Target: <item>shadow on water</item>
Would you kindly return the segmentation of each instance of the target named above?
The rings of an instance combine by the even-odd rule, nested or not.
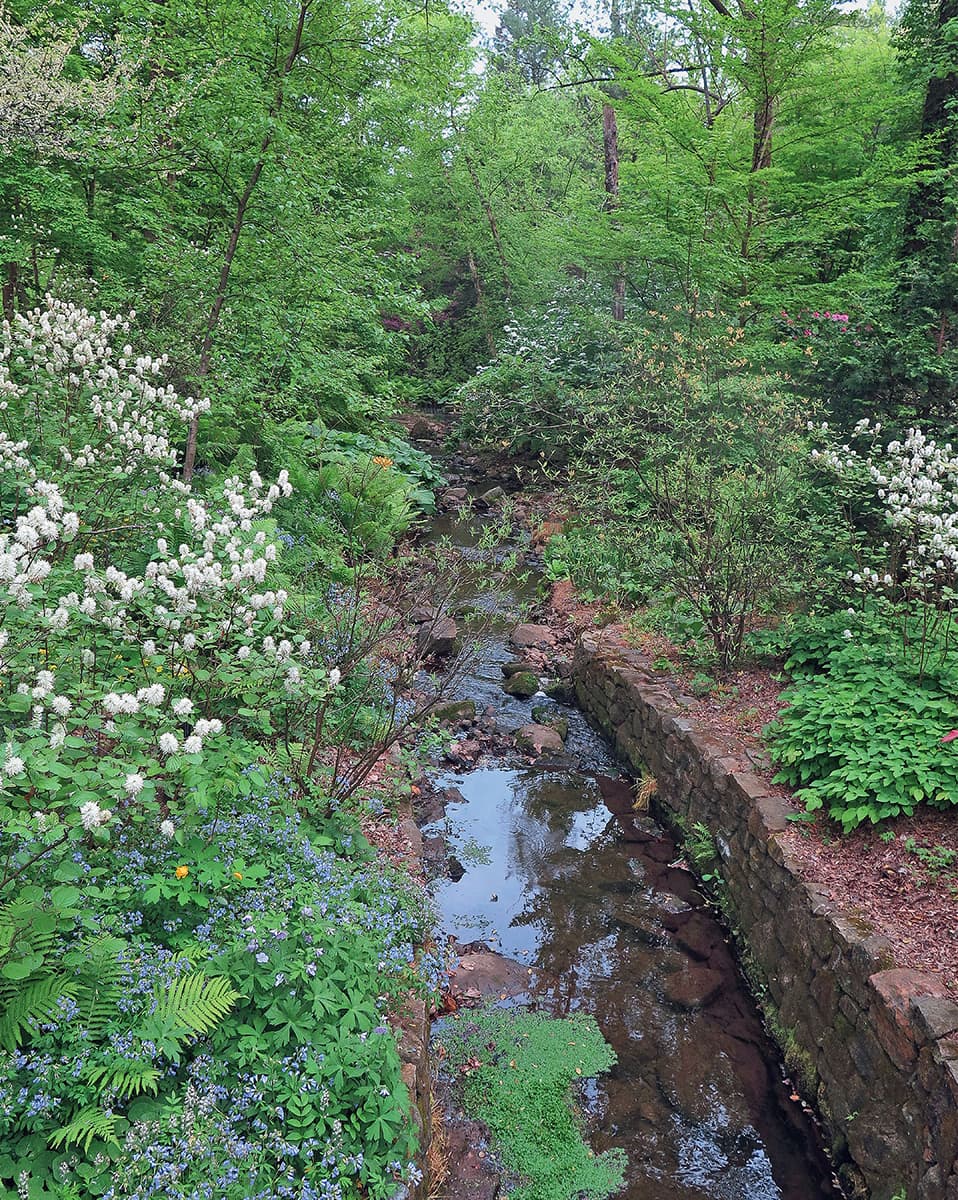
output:
[[[435,881],[434,890],[444,929],[462,945],[479,942],[521,964],[529,984],[520,1001],[561,1015],[580,1010],[592,1014],[619,1057],[612,1073],[588,1084],[582,1099],[593,1148],[623,1147],[629,1159],[624,1195],[632,1200],[809,1200],[839,1196],[812,1122],[791,1098],[753,1003],[745,991],[732,953],[668,836],[652,820],[633,811],[631,783],[618,773],[608,747],[575,710],[562,709],[572,722],[564,756],[534,766],[506,759],[463,773],[437,775],[436,787],[457,789],[442,818],[423,829],[426,835],[441,835],[463,873]],[[501,579],[496,584],[504,618],[481,638],[475,668],[458,689],[482,704],[494,702],[505,725],[512,728],[529,719],[530,703],[503,696],[500,664],[515,656],[508,646],[508,627],[519,602]],[[458,545],[475,545],[469,527],[456,529]]]

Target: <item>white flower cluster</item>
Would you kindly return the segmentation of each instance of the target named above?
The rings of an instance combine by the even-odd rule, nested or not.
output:
[[[108,809],[103,809],[94,801],[88,801],[80,806],[80,811],[81,824],[86,831],[91,832],[100,826],[108,823],[112,818],[112,812]]]
[[[928,581],[958,574],[958,457],[951,443],[940,445],[917,428],[909,429],[904,441],[891,441],[883,450],[876,442],[882,426],[864,420],[855,425],[854,436],[871,435],[874,445],[869,453],[861,455],[846,444],[836,449],[812,452],[816,461],[839,474],[863,468],[874,485],[888,524],[898,537],[902,555],[900,565],[908,582]],[[891,587],[895,581],[890,573],[865,570],[848,574],[852,582],[877,590]]]
[[[83,127],[76,121],[75,113],[83,113],[87,119],[106,112],[117,96],[121,78],[119,71],[95,72],[95,78],[74,79],[65,67],[76,44],[83,36],[80,30],[59,30],[57,38],[51,38],[51,28],[43,18],[42,7],[37,21],[26,24],[11,21],[0,9],[0,60],[4,64],[0,76],[0,150],[6,155],[25,142],[41,151],[69,157],[79,156],[83,143],[77,135]],[[86,51],[96,39],[87,39]],[[69,111],[71,120],[64,119]]]
[[[59,489],[55,484],[36,480],[30,491],[38,501],[25,513],[15,518],[12,531],[0,534],[0,583],[14,602],[23,607],[30,603],[29,585],[42,583],[51,570],[51,563],[44,555],[44,551],[60,542],[67,542],[76,537],[80,526],[80,519],[77,513],[67,510]],[[4,463],[0,459],[0,472]]]
[[[26,767],[24,760],[20,757],[14,754],[12,743],[7,743],[5,760],[0,767],[0,774],[9,778],[15,778],[24,774]]]
[[[47,295],[44,304],[0,326],[0,411],[14,415],[16,436],[27,433],[31,424],[57,428],[59,436],[59,467],[67,475],[89,472],[116,477],[154,470],[167,486],[178,486],[168,473],[177,457],[171,438],[174,425],[186,424],[209,407],[209,400],[182,398],[160,378],[168,368],[167,356],[135,355],[130,345],[114,346],[114,341],[130,332],[130,318],[93,312]],[[0,438],[0,470],[14,469],[22,475],[37,474],[27,451],[30,443],[2,434]],[[65,391],[70,399],[69,406],[61,403]]]
[[[79,809],[79,824],[89,833],[113,818],[105,802],[117,800],[117,822],[164,804],[156,827],[165,839],[175,834],[174,817],[188,801],[179,756],[199,756],[226,730],[221,719],[207,716],[217,671],[241,669],[247,686],[282,703],[310,704],[340,682],[338,667],[326,673],[308,643],[287,619],[287,592],[268,585],[278,548],[263,527],[278,500],[293,491],[286,470],[271,484],[255,473],[226,480],[219,491],[201,498],[174,478],[173,424],[188,421],[206,405],[179,398],[159,381],[166,360],[133,355],[131,348],[112,344],[128,322],[49,300],[46,307],[2,327],[0,344],[0,432],[0,477],[22,500],[17,517],[0,532],[0,672],[22,718],[23,740],[0,757],[0,788],[26,789],[34,776],[86,745],[97,756],[103,791]],[[59,800],[49,797],[50,820],[72,809],[69,782],[64,780]]]
[[[283,620],[287,598],[285,590],[260,590],[276,557],[276,546],[252,526],[271,511],[277,499],[292,492],[285,472],[268,488],[255,473],[248,483],[233,477],[226,482],[222,496],[207,503],[187,493],[186,509],[177,514],[192,531],[191,544],[182,543],[173,549],[162,536],[156,540],[156,553],[141,576],[130,575],[110,564],[98,571],[95,554],[86,550],[72,557],[72,575],[59,550],[59,543],[73,535],[75,523],[63,521],[58,491],[37,480],[34,487],[50,506],[29,518],[33,536],[0,535],[0,615],[5,604],[16,603],[22,610],[19,625],[61,638],[58,657],[75,657],[90,677],[81,701],[57,692],[54,673],[42,663],[16,689],[34,701],[34,727],[47,726],[52,749],[63,744],[66,728],[59,722],[72,714],[79,725],[87,713],[99,713],[109,720],[139,716],[160,761],[179,753],[201,755],[206,738],[224,733],[220,719],[193,718],[194,701],[185,695],[171,696],[161,681],[133,687],[95,686],[97,656],[84,641],[102,645],[137,644],[144,672],[171,668],[174,677],[189,675],[189,662],[212,649],[232,649],[238,661],[254,660],[280,675],[287,693],[296,693],[304,676],[290,639],[257,632],[257,626]],[[127,793],[135,796],[136,779],[127,778]],[[10,635],[0,630],[0,656]],[[304,660],[312,647],[298,639]],[[143,639],[144,628],[155,635]]]

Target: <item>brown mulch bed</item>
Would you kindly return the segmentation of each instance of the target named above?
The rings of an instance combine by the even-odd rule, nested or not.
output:
[[[902,817],[843,834],[839,826],[820,815],[813,822],[799,822],[782,836],[808,880],[824,889],[838,909],[860,916],[890,940],[896,962],[903,967],[938,974],[949,989],[958,997],[958,814],[924,808],[911,817]],[[642,651],[651,661],[668,659],[672,668],[665,674],[688,696],[690,713],[726,735],[761,742],[761,730],[780,712],[783,684],[766,668],[752,667],[730,673],[706,696],[692,697],[695,672],[682,662],[680,649],[659,634],[633,631],[623,623],[605,625],[601,605],[581,602],[568,583],[554,585],[549,614],[565,642],[602,623],[605,637]],[[775,787],[780,794],[789,795],[787,789]]]
[[[913,816],[886,821],[878,828],[869,825],[844,836],[822,819],[809,826],[801,825],[783,835],[808,880],[820,884],[840,908],[857,912],[891,940],[895,961],[901,966],[939,974],[950,990],[958,997],[958,823],[953,813],[922,809]],[[954,855],[954,865],[941,871],[922,862],[914,850],[926,846],[938,859],[940,848]]]

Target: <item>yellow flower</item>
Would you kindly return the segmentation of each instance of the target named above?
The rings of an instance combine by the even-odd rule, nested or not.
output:
[[[241,872],[237,871],[233,871],[233,877],[238,880],[242,880],[243,876]]]
[[[180,880],[186,877],[189,873],[189,867],[185,865],[178,865],[175,871],[175,875],[176,879]]]
[[[387,469],[393,465],[393,460],[387,456],[381,455],[373,457],[372,462],[383,469]]]

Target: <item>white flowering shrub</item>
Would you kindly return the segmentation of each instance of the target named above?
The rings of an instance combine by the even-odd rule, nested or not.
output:
[[[59,506],[73,523],[82,512],[87,540],[107,536],[115,554],[117,544],[143,533],[145,521],[160,517],[163,498],[186,489],[173,478],[177,457],[175,441],[182,427],[209,407],[208,401],[182,398],[162,379],[168,368],[167,358],[136,355],[129,343],[117,344],[129,334],[134,313],[127,318],[92,312],[48,296],[44,306],[4,322],[0,334],[0,461],[4,470],[0,484],[4,513],[18,516],[53,489],[61,499],[50,504],[53,519]]]
[[[382,579],[374,600],[365,596],[366,574],[341,562],[341,582],[333,583],[322,560],[296,580],[306,592],[293,604],[280,553],[315,554],[315,541],[278,531],[276,507],[292,490],[287,470],[267,484],[255,470],[231,475],[200,493],[177,480],[177,448],[204,402],[180,396],[164,382],[166,361],[132,352],[129,321],[52,300],[0,331],[0,1033],[0,1193],[142,1198],[212,1187],[218,1195],[388,1199],[419,1178],[399,1053],[386,1013],[411,989],[432,994],[443,979],[441,959],[424,950],[432,917],[422,895],[375,855],[339,802],[359,788],[383,750],[415,715],[404,691],[418,664],[397,629],[404,606]]]
[[[7,824],[40,826],[49,847],[80,836],[103,839],[120,823],[148,823],[157,837],[172,838],[184,821],[219,794],[244,785],[242,771],[257,755],[256,737],[273,733],[272,718],[282,711],[287,729],[299,729],[335,684],[302,632],[290,632],[285,589],[269,586],[278,555],[270,515],[277,500],[292,491],[285,472],[269,486],[254,471],[247,480],[231,477],[203,498],[175,479],[175,441],[204,403],[180,397],[161,380],[165,363],[116,346],[128,323],[50,299],[45,307],[3,326],[0,362],[0,488],[6,525],[0,533],[0,691],[6,734],[0,753],[1,796]],[[0,886],[10,885],[26,862],[9,855]]]
[[[106,113],[117,97],[122,81],[118,70],[101,73],[100,77],[77,79],[69,69],[68,59],[80,35],[77,30],[60,29],[56,40],[50,40],[49,29],[42,29],[40,19],[28,25],[8,19],[5,5],[0,11],[0,149],[6,155],[26,144],[43,152],[70,158],[78,157],[77,136],[84,124]]]
[[[947,653],[958,591],[958,453],[950,443],[940,444],[917,428],[909,429],[904,439],[880,443],[881,425],[862,420],[855,427],[851,441],[868,442],[861,451],[848,442],[811,451],[816,463],[844,479],[850,488],[858,487],[876,503],[881,528],[876,538],[859,538],[857,567],[848,571],[848,583],[862,600],[878,599],[894,609],[905,655],[923,672],[932,657]],[[816,427],[821,436],[828,437],[827,425]]]

